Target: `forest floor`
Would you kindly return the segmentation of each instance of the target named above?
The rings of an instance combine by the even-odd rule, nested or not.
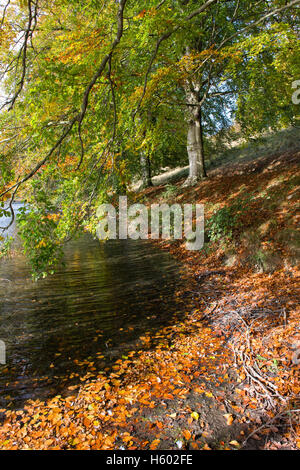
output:
[[[185,267],[186,288],[179,288],[175,295],[184,300],[186,307],[182,319],[156,333],[154,337],[146,333],[141,339],[145,347],[117,361],[111,373],[83,381],[79,387],[71,387],[69,397],[56,396],[46,402],[30,401],[23,410],[5,412],[5,419],[0,431],[0,449],[205,449],[300,449],[300,393],[299,370],[300,331],[298,286],[299,282],[299,248],[297,202],[299,198],[299,152],[287,152],[212,170],[208,178],[192,188],[181,188],[182,181],[171,187],[157,186],[137,194],[136,200],[149,204],[154,202],[203,203],[207,219],[213,221],[203,251],[187,251],[182,241],[155,241],[162,249],[167,250]],[[238,214],[237,218],[231,218],[231,209]],[[214,238],[212,234],[222,234],[222,238]]]

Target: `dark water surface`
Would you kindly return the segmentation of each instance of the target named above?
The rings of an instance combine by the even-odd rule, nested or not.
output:
[[[65,252],[65,267],[61,267],[57,274],[35,283],[31,280],[29,268],[22,256],[18,255],[6,260],[0,260],[0,339],[6,343],[6,365],[0,365],[0,407],[21,407],[28,398],[44,399],[58,393],[63,393],[70,384],[80,383],[80,378],[89,372],[93,374],[103,370],[136,346],[136,340],[147,331],[155,331],[162,325],[170,323],[179,306],[174,298],[175,286],[180,282],[178,264],[166,253],[162,252],[147,241],[110,241],[102,245],[87,235],[67,245]]]

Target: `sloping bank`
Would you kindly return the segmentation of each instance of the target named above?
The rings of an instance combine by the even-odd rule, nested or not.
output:
[[[203,202],[206,206],[206,212],[211,221],[206,247],[199,253],[186,251],[183,244],[176,242],[161,242],[161,247],[180,259],[187,270],[190,290],[175,293],[185,299],[186,308],[181,321],[158,332],[153,339],[147,333],[141,338],[148,349],[130,352],[126,358],[117,361],[111,373],[72,387],[68,397],[57,396],[46,402],[30,401],[24,410],[3,412],[5,416],[0,431],[0,449],[186,449],[299,448],[299,369],[297,351],[299,336],[299,311],[297,307],[297,282],[300,274],[295,265],[297,254],[294,235],[297,221],[296,206],[299,177],[297,181],[297,166],[299,154],[287,154],[259,160],[254,163],[234,166],[225,171],[214,171],[208,180],[193,188],[181,190],[179,184],[172,193],[172,202]],[[164,188],[158,187],[144,192],[141,196],[149,203],[167,199]],[[237,217],[232,218],[233,212],[239,212]]]

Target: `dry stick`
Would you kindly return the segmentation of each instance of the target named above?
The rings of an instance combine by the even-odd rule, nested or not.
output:
[[[283,401],[287,401],[279,394],[278,393],[278,388],[271,382],[265,378],[262,374],[257,372],[252,366],[248,365],[246,366],[253,376],[257,378],[257,380],[264,382],[266,385],[268,387],[273,390],[273,391],[277,397]]]
[[[278,393],[277,387],[264,377],[263,376],[256,362],[255,361],[256,371],[250,364],[250,357],[246,354],[240,351],[240,358],[242,362],[244,370],[248,378],[251,382],[255,382],[265,393],[264,397],[268,400],[271,406],[274,406],[274,401],[270,392],[268,388],[272,390],[271,394],[272,393],[283,402],[287,401]],[[248,350],[252,351],[250,340],[250,335],[251,329],[241,315],[237,311],[236,313],[245,326],[246,330],[246,339]],[[259,394],[258,390],[254,388],[255,394]],[[236,358],[235,350],[232,345],[232,347]]]
[[[242,447],[244,447],[249,439],[258,432],[266,427],[267,427],[279,418],[287,414],[294,413],[299,413],[300,411],[300,409],[295,409],[297,410],[288,410],[284,412],[282,412],[278,414],[266,423],[253,431],[254,432],[251,432],[243,442],[242,445]]]
[[[286,310],[284,307],[283,312],[284,325],[285,329],[287,325],[287,317]]]
[[[246,374],[250,380],[251,382],[255,382],[263,391],[265,393],[264,397],[269,401],[270,405],[274,406],[274,401],[270,392],[266,386],[262,383],[264,377],[256,375],[253,370],[249,365],[246,364],[245,357],[243,360],[243,368]],[[274,392],[276,396],[284,401],[285,401],[285,399],[279,395],[278,395],[276,391],[272,391],[273,394]],[[254,390],[256,394],[260,394],[258,390],[254,388]],[[266,383],[269,385],[269,382]]]

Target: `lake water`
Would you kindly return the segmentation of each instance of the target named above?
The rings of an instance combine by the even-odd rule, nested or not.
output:
[[[138,338],[148,332],[154,333],[162,326],[171,323],[181,309],[174,294],[180,280],[178,264],[166,253],[156,248],[149,241],[112,241],[102,244],[85,234],[81,239],[67,244],[64,257],[65,265],[54,275],[37,282],[32,281],[29,267],[21,253],[0,261],[0,339],[6,344],[6,365],[0,365],[0,407],[21,407],[28,398],[44,399],[58,393],[64,393],[69,385],[80,383],[80,378],[87,373],[98,374],[135,347],[141,347]]]

